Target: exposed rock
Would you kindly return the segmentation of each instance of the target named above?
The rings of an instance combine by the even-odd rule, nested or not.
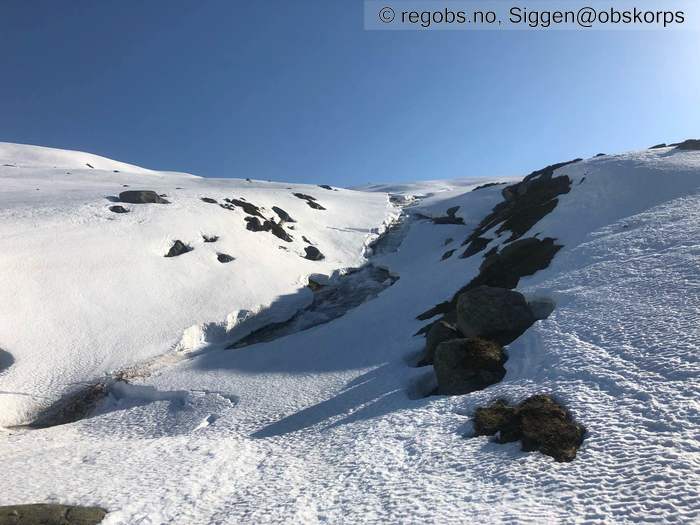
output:
[[[457,326],[464,337],[479,337],[495,341],[502,345],[509,344],[525,332],[536,320],[523,295],[516,291],[500,288],[485,286],[480,286],[462,293],[458,298],[456,310]]]
[[[562,246],[554,244],[554,239],[546,238],[541,240],[533,237],[516,241],[508,245],[499,253],[495,246],[486,254],[478,275],[467,284],[455,293],[451,300],[440,303],[417,316],[417,320],[427,320],[439,314],[444,314],[455,309],[459,296],[467,291],[483,285],[499,288],[512,289],[516,287],[521,277],[533,274],[540,270],[548,267],[552,258]]]
[[[292,193],[296,197],[306,201],[307,205],[314,209],[321,210],[325,210],[325,208],[316,201],[317,199],[309,195],[304,194],[300,193]]]
[[[606,154],[604,153],[599,153],[595,155],[595,158],[606,156]]]
[[[315,292],[323,288],[326,285],[324,285],[309,277],[308,280],[307,287],[313,291]]]
[[[456,250],[454,249],[452,249],[447,251],[442,255],[441,260],[445,260],[449,258],[453,255]]]
[[[495,186],[507,184],[504,182],[493,182],[491,183],[486,183],[478,186],[472,189],[472,191],[476,191],[482,189]]]
[[[191,246],[185,244],[179,240],[175,240],[173,244],[165,256],[166,257],[173,257],[178,256],[193,250]]]
[[[292,242],[293,238],[287,233],[281,225],[276,223],[272,221],[267,221],[270,225],[270,229],[271,233],[280,239],[286,242]]]
[[[87,166],[92,169],[94,169],[94,166],[90,165],[92,164],[86,163],[86,167]]]
[[[109,207],[109,210],[114,213],[129,213],[129,210],[120,205],[114,205]]]
[[[202,236],[204,242],[206,243],[210,243],[218,241],[219,237],[220,236],[215,235],[211,235],[211,236],[204,234]]]
[[[518,183],[504,188],[502,192],[504,200],[493,208],[472,233],[468,241],[481,236],[492,228],[500,224],[497,233],[499,234],[507,230],[511,231],[510,241],[517,239],[525,233],[535,224],[554,209],[559,201],[555,196],[570,192],[571,181],[568,176],[564,175],[553,177],[554,171],[569,164],[577,162],[582,159],[575,160],[552,165],[540,170],[533,172]]]
[[[679,150],[694,151],[700,151],[700,139],[689,139],[679,143],[675,148]]]
[[[270,232],[277,237],[286,242],[292,242],[293,238],[286,232],[282,226],[265,218],[261,224],[260,220],[256,217],[249,216],[244,218],[247,224],[246,228],[251,231],[258,232],[263,231]]]
[[[540,270],[547,268],[555,254],[563,247],[554,243],[554,239],[550,238],[540,239],[533,237],[520,240],[507,245],[500,251],[486,257],[480,266],[480,274],[470,282],[467,288],[471,288],[481,285],[485,285],[512,289],[516,287],[521,277],[531,275]]]
[[[154,203],[165,204],[169,204],[169,202],[153,191],[147,190],[130,190],[119,193],[119,200],[122,202],[134,204]]]
[[[206,197],[202,197],[201,200],[206,203],[217,204],[218,202],[217,200],[212,198]]]
[[[300,193],[293,193],[293,195],[300,199],[305,200],[309,200],[313,201],[318,200],[314,197],[306,194]]]
[[[444,314],[454,309],[453,305],[450,301],[446,301],[436,305],[433,307],[417,316],[416,319],[421,320],[426,320],[441,314]]]
[[[327,209],[318,203],[317,202],[308,200],[307,202],[306,200],[307,205],[313,209],[320,210],[325,210]]]
[[[464,224],[463,218],[454,216],[458,210],[459,210],[460,206],[455,206],[446,210],[446,216],[439,217],[435,217],[431,219],[434,224]]]
[[[327,185],[319,185],[319,187],[327,190],[333,190],[333,188],[331,186]]]
[[[427,333],[426,340],[425,354],[420,364],[433,364],[435,351],[440,343],[454,339],[463,338],[462,334],[457,329],[454,320],[450,323],[447,317],[432,324]]]
[[[474,237],[469,243],[469,244],[465,250],[460,256],[460,258],[466,258],[471,256],[485,249],[492,239],[487,238],[483,237]]]
[[[548,395],[535,395],[525,400],[516,406],[511,406],[501,399],[488,407],[477,409],[474,416],[474,429],[476,435],[498,435],[497,441],[504,443],[521,440],[523,451],[538,450],[560,462],[572,461],[585,436],[585,428],[574,421],[568,412]]]
[[[448,238],[444,240],[443,246],[446,246],[453,242],[455,240],[452,238]]]
[[[71,423],[82,419],[88,416],[92,412],[99,402],[103,400],[107,395],[109,390],[109,385],[103,382],[99,382],[88,386],[61,399],[38,414],[30,426],[34,428],[46,428]]]
[[[501,346],[495,342],[477,338],[464,338],[442,342],[436,348],[434,356],[434,367],[439,387],[439,393],[446,395],[461,395],[485,388],[500,381],[506,373],[504,366],[506,357]]]
[[[312,246],[306,246],[305,249],[305,258],[314,261],[319,261],[324,259],[325,257],[316,247]]]
[[[228,199],[228,198],[224,201],[230,205],[228,207],[221,205],[222,206],[231,209],[231,206],[240,207],[247,214],[252,216],[256,216],[260,218],[265,220],[265,218],[258,207],[251,203],[247,202],[243,199]]]
[[[658,149],[667,147],[668,146],[664,143],[660,143],[650,147],[649,149]]]
[[[8,352],[0,348],[0,373],[7,369],[14,364],[14,357]]]
[[[296,221],[284,210],[276,206],[273,206],[272,209],[278,216],[282,222],[295,223]]]
[[[25,504],[21,505],[0,506],[0,525],[95,525],[100,523],[107,514],[107,510],[97,507],[88,507],[54,504]]]
[[[261,223],[257,217],[248,216],[243,219],[247,222],[246,229],[253,232],[268,231],[270,230],[270,221],[265,220]]]
[[[308,244],[313,244],[307,237],[302,235],[302,240]]]
[[[223,253],[217,253],[217,260],[221,263],[227,263],[231,262],[235,260],[235,258],[227,254]]]

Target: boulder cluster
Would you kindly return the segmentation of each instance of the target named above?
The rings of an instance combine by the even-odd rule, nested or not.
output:
[[[502,380],[505,374],[504,365],[507,359],[503,346],[512,342],[529,328],[538,319],[522,294],[516,291],[488,286],[480,286],[460,294],[456,308],[431,326],[427,334],[425,355],[421,361],[423,365],[433,364],[437,378],[439,393],[450,395],[464,394],[485,388]]]
[[[516,184],[504,187],[501,192],[503,199],[479,224],[462,244],[466,247],[460,258],[471,257],[486,249],[495,235],[510,234],[506,241],[485,252],[477,276],[455,293],[452,298],[429,309],[418,316],[418,320],[428,320],[440,315],[438,319],[425,326],[417,334],[426,334],[425,352],[418,366],[433,365],[438,386],[436,393],[444,395],[462,395],[486,388],[502,380],[506,374],[505,363],[508,357],[504,348],[520,336],[536,321],[550,315],[554,308],[553,302],[545,300],[528,301],[516,289],[521,278],[547,268],[561,247],[553,238],[539,238],[539,234],[526,238],[522,237],[545,216],[556,208],[559,195],[570,192],[572,180],[566,175],[553,176],[556,170],[581,159],[555,164],[532,173]],[[560,461],[572,461],[583,439],[584,429],[572,420],[569,414],[549,396],[536,395],[515,406],[500,401],[489,407],[478,409],[475,418],[476,435],[497,435],[500,442],[521,440],[524,450],[538,450]],[[449,208],[446,216],[433,219],[436,224],[455,223],[457,208]],[[455,252],[451,249],[443,254],[442,260],[448,259]]]

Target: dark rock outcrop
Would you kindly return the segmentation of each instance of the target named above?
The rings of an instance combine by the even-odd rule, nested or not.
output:
[[[261,211],[259,207],[242,199],[233,199],[225,198],[226,205],[219,205],[227,209],[235,209],[235,207],[239,207],[247,214],[251,216],[255,216],[265,220],[265,218]]]
[[[206,243],[210,243],[217,242],[219,238],[219,236],[215,235],[209,235],[203,234],[202,237],[204,242]]]
[[[554,171],[567,165],[580,161],[581,159],[555,164],[534,172],[527,176],[519,183],[505,187],[501,192],[505,200],[495,206],[491,212],[484,218],[470,236],[467,241],[481,236],[492,228],[500,224],[497,233],[511,231],[510,241],[517,239],[525,233],[535,224],[554,209],[558,203],[556,196],[570,192],[571,180],[567,175],[553,176]]]
[[[223,253],[217,253],[217,260],[221,263],[227,263],[231,262],[235,260],[235,258],[227,254]]]
[[[179,240],[175,240],[173,244],[169,250],[164,257],[176,257],[193,250],[193,248]]]
[[[206,197],[202,197],[201,200],[206,203],[215,204],[219,203],[218,202],[217,200],[212,198]]]
[[[485,249],[492,239],[487,238],[483,237],[476,237],[470,240],[467,247],[464,252],[460,256],[460,258],[467,258]]]
[[[464,223],[463,218],[454,216],[458,210],[459,210],[460,206],[454,206],[446,210],[446,215],[439,217],[435,217],[431,219],[434,224],[454,224],[463,225]]]
[[[29,426],[33,428],[46,428],[75,422],[85,418],[94,410],[98,403],[104,399],[108,394],[109,390],[109,384],[102,382],[89,385],[76,392],[64,397],[38,414],[34,420]]]
[[[679,150],[694,151],[700,151],[700,139],[689,139],[679,143],[675,148]]]
[[[432,324],[426,335],[426,344],[425,353],[419,365],[425,365],[432,364],[434,360],[435,351],[438,345],[446,341],[463,338],[462,334],[458,330],[455,323],[454,316],[452,316],[451,323],[449,318],[442,319]]]
[[[550,238],[540,239],[533,237],[520,240],[507,245],[500,251],[486,257],[480,266],[480,273],[466,287],[471,288],[481,285],[485,285],[512,289],[516,287],[521,277],[532,275],[538,271],[547,268],[555,254],[563,247],[554,243],[554,239]]]
[[[146,190],[130,190],[119,193],[119,200],[126,203],[135,204],[155,203],[162,204],[169,204],[169,202],[154,191]]]
[[[319,210],[326,210],[323,206],[318,203],[316,198],[306,194],[300,193],[293,193],[293,195],[300,199],[305,200],[306,202],[311,208]]]
[[[479,274],[466,285],[456,292],[450,301],[446,301],[437,305],[418,315],[415,319],[426,320],[438,315],[454,311],[459,297],[462,293],[480,286],[487,286],[499,288],[513,289],[517,286],[521,277],[533,274],[548,267],[552,258],[562,246],[554,244],[554,239],[546,238],[541,240],[533,237],[516,241],[508,245],[499,252],[495,247],[487,253],[480,267]]]
[[[276,206],[273,206],[272,209],[278,216],[279,217],[281,222],[295,223],[296,221],[284,210]]]
[[[506,184],[505,182],[493,182],[491,183],[486,183],[478,186],[472,189],[471,191],[475,191],[486,188]]]
[[[331,186],[327,185],[319,185],[319,187],[327,190],[331,190],[332,192],[333,188]]]
[[[14,364],[14,358],[12,354],[0,348],[0,373],[7,369]]]
[[[661,143],[650,147],[649,149],[658,149],[667,147],[666,143]]]
[[[523,295],[518,292],[506,289],[486,286],[480,286],[460,294],[456,307],[456,314],[457,326],[464,337],[479,337],[498,342],[502,345],[510,344],[527,330],[536,320]]]
[[[325,257],[316,247],[312,246],[306,246],[305,249],[305,254],[304,258],[314,261],[319,261],[324,259]]]
[[[574,421],[570,414],[548,395],[535,395],[514,406],[500,399],[488,407],[478,408],[474,415],[474,429],[476,435],[498,435],[497,442],[504,443],[520,440],[524,451],[539,451],[561,462],[573,461],[585,435],[585,428]]]
[[[0,525],[95,525],[101,523],[108,512],[104,509],[97,507],[88,507],[54,504],[25,504],[21,505],[0,506]]]
[[[438,384],[438,393],[446,395],[461,395],[485,388],[500,381],[506,373],[504,366],[506,359],[503,349],[500,345],[492,341],[478,338],[452,339],[441,343],[436,348],[433,362]]]
[[[257,217],[248,216],[243,219],[247,222],[246,228],[251,231],[258,232],[262,231],[271,233],[280,239],[286,242],[292,242],[293,238],[284,230],[281,225],[269,220],[265,219],[261,222]]]
[[[111,212],[120,214],[123,213],[129,213],[129,210],[120,205],[115,205],[108,207]]]
[[[445,260],[449,258],[453,255],[456,250],[454,249],[452,249],[447,251],[442,255],[441,260]]]

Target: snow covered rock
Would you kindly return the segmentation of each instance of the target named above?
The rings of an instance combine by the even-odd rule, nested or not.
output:
[[[506,358],[502,347],[495,342],[479,338],[465,338],[461,339],[455,339],[440,343],[435,350],[434,367],[437,378],[439,393],[449,395],[460,395],[476,391],[498,382],[504,377],[506,372],[504,366]]]

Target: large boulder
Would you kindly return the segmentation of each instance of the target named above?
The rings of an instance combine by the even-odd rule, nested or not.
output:
[[[562,462],[572,461],[585,436],[585,428],[574,421],[568,412],[548,395],[535,395],[513,407],[501,399],[487,407],[477,408],[474,417],[474,430],[476,435],[498,435],[498,442],[505,443],[520,440],[524,451],[532,451],[537,450]]]
[[[96,507],[85,507],[55,504],[26,504],[22,505],[0,506],[0,525],[95,525],[101,523],[107,513],[104,509]]]
[[[478,338],[465,338],[463,339],[455,339],[440,343],[435,350],[434,361],[434,367],[438,383],[440,394],[451,395],[461,395],[485,388],[500,381],[506,373],[504,366],[506,359],[503,349],[500,345],[492,341]]]
[[[444,319],[441,319],[431,325],[431,326],[427,333],[425,353],[421,362],[422,365],[432,364],[434,360],[435,351],[438,345],[443,342],[463,337],[457,329],[455,325],[450,323]]]
[[[130,190],[119,193],[119,200],[126,203],[137,204],[152,203],[169,204],[169,201],[163,198],[154,191],[146,190]]]
[[[536,320],[523,295],[518,292],[502,288],[486,286],[480,286],[462,293],[458,298],[456,311],[457,325],[464,337],[479,337],[495,341],[502,345],[509,344],[527,330]]]

